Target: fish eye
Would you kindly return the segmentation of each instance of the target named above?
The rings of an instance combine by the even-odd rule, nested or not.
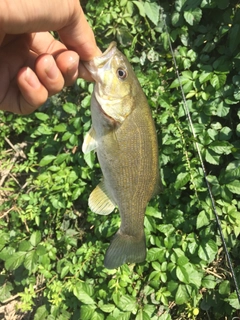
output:
[[[123,69],[119,68],[117,71],[117,74],[118,78],[124,80],[127,76],[127,72]]]

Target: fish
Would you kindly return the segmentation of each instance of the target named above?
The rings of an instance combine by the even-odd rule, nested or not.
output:
[[[104,266],[108,269],[115,269],[126,263],[140,263],[146,259],[146,242],[144,230],[144,219],[146,208],[150,199],[159,191],[160,179],[158,146],[156,129],[148,102],[131,65],[125,55],[117,49],[116,42],[112,42],[102,55],[94,57],[92,61],[84,62],[84,66],[90,73],[95,82],[91,100],[91,111],[92,125],[90,130],[85,136],[82,147],[83,153],[95,151],[104,177],[89,196],[88,204],[91,211],[101,215],[108,215],[117,207],[119,211],[121,220],[120,227],[111,242],[104,259]]]

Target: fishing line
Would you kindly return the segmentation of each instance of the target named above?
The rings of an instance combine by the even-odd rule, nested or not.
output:
[[[204,178],[208,191],[211,202],[212,208],[216,219],[217,225],[226,256],[230,271],[231,272],[239,303],[240,303],[240,293],[236,277],[234,271],[230,256],[228,250],[226,242],[224,238],[223,231],[222,232],[221,222],[217,213],[215,201],[211,190],[210,184],[207,177],[207,173],[201,153],[199,145],[197,141],[197,137],[194,129],[193,122],[191,116],[190,111],[188,107],[186,99],[181,81],[177,63],[176,60],[174,51],[172,46],[171,41],[166,22],[165,15],[162,15],[165,27],[169,45],[173,60],[176,75],[179,82],[179,84],[183,100],[183,103],[185,111],[189,124],[192,133],[195,141],[195,145],[200,162],[203,171],[204,177]]]

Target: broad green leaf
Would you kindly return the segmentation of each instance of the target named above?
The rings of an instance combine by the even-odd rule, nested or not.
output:
[[[5,261],[5,268],[10,271],[15,270],[21,265],[23,264],[26,254],[26,252],[15,252],[14,254]]]
[[[41,160],[39,164],[39,166],[43,167],[44,166],[48,165],[50,163],[57,158],[55,157],[57,156],[51,155],[46,155],[48,156],[44,156]]]
[[[147,253],[147,261],[153,261],[157,260],[161,262],[163,262],[165,254],[165,249],[163,248],[150,248]]]
[[[174,185],[176,190],[180,189],[187,184],[190,180],[191,176],[189,172],[186,172],[178,174],[177,179],[176,177],[176,181]]]
[[[99,307],[102,311],[108,313],[112,312],[115,308],[115,305],[110,303],[106,304],[104,304],[100,307],[99,305]]]
[[[135,319],[138,320],[151,320],[148,314],[141,309],[140,308],[137,314]]]
[[[30,271],[30,273],[35,272],[36,272],[38,261],[38,256],[35,250],[31,250],[33,251],[28,252],[25,257],[24,261],[24,265],[26,269]]]
[[[181,282],[188,283],[189,283],[189,275],[188,270],[184,267],[186,266],[178,265],[176,268],[176,274],[178,278]]]
[[[74,115],[76,115],[77,111],[77,106],[75,104],[69,102],[67,103],[66,103],[63,105],[63,109],[66,113]]]
[[[235,180],[230,182],[226,185],[229,190],[233,193],[240,195],[240,182],[239,180]]]
[[[162,218],[162,214],[159,210],[158,208],[148,206],[146,210],[146,215],[147,215],[157,218]]]
[[[197,228],[198,229],[204,226],[209,225],[210,221],[209,216],[205,210],[202,211],[198,214],[196,226]]]
[[[34,315],[34,320],[42,320],[47,319],[47,317],[49,314],[45,305],[43,305],[39,307],[38,308]]]
[[[187,23],[191,25],[192,26],[199,23],[202,17],[202,10],[200,8],[197,8],[193,9],[189,9],[188,11],[184,11],[184,17]]]
[[[222,102],[222,104],[221,102],[217,108],[217,115],[220,117],[225,117],[229,114],[230,110],[230,107],[228,106]]]
[[[210,289],[214,289],[217,284],[216,278],[212,275],[208,275],[204,277],[202,281],[202,286],[205,288]]]
[[[90,305],[94,305],[95,303],[95,301],[91,298],[89,294],[82,289],[80,285],[76,285],[73,290],[73,294],[78,298],[78,300],[85,304]]]
[[[1,285],[0,290],[0,302],[2,302],[6,300],[11,297],[11,292],[13,289],[13,288],[12,284],[8,281],[7,282]]]
[[[36,247],[40,242],[41,240],[41,233],[38,229],[38,231],[34,231],[31,236],[30,239],[30,243],[33,244],[31,245]]]
[[[144,7],[146,15],[155,25],[157,25],[159,20],[159,8],[160,8],[158,4],[154,2],[150,2],[146,1],[144,4]]]
[[[198,252],[198,256],[203,260],[209,262],[207,263],[211,263],[214,259],[217,253],[218,249],[217,245],[215,241],[210,239],[210,240],[202,242],[199,247]]]
[[[139,11],[139,14],[143,17],[145,17],[145,9],[143,3],[144,2],[136,1],[131,1],[138,7]]]
[[[80,308],[80,319],[89,320],[93,319],[92,318],[92,316],[96,308],[96,306],[92,304],[88,304],[90,305],[82,305]]]
[[[124,311],[130,311],[132,312],[137,309],[137,302],[135,298],[129,295],[123,294],[119,292],[115,293],[114,292],[113,297],[112,295],[114,301],[118,308]]]
[[[204,71],[200,74],[199,79],[199,80],[201,84],[204,83],[212,78],[213,73],[212,72],[208,72]]]
[[[34,114],[39,120],[43,121],[47,121],[49,119],[49,115],[48,115],[45,113],[39,112],[35,112]]]
[[[214,74],[210,80],[211,85],[217,90],[221,88],[225,84],[226,80],[226,77],[228,77],[224,74]]]
[[[177,26],[178,23],[181,17],[181,16],[179,12],[174,12],[172,15],[171,19],[172,23],[173,26]]]
[[[183,304],[187,304],[190,298],[189,288],[190,287],[184,284],[180,284],[177,289],[176,295],[175,296],[175,300],[176,304],[180,305]]]
[[[104,315],[101,313],[97,311],[94,311],[93,316],[92,314],[91,320],[104,320]]]
[[[69,153],[63,153],[59,154],[55,157],[54,164],[58,165],[62,163],[66,160],[67,160],[71,157]]]
[[[214,150],[208,149],[210,150],[205,150],[205,160],[211,164],[216,165],[220,164],[219,163],[220,156],[213,151]]]
[[[61,123],[53,127],[53,131],[58,132],[65,132],[67,129],[67,125],[65,123]]]
[[[220,154],[230,154],[232,150],[232,146],[229,142],[225,141],[216,141],[212,142],[209,146],[209,148],[215,152],[215,153]]]
[[[175,6],[175,7],[178,12],[182,11],[187,0],[177,0],[174,2]]]
[[[232,293],[231,293],[229,297],[224,300],[226,301],[230,302],[229,303],[234,309],[239,310],[240,310],[240,305],[236,292]]]
[[[219,293],[222,295],[226,295],[230,293],[230,284],[228,280],[224,280],[226,281],[221,282],[219,288]]]
[[[240,39],[238,35],[240,34],[240,24],[238,23],[239,24],[234,24],[229,31],[229,47],[232,53],[237,49],[240,43]]]

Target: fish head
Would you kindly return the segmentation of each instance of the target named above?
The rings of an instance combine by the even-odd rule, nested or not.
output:
[[[138,81],[130,64],[127,59],[117,48],[115,42],[112,42],[104,53],[100,56],[95,57],[94,59],[88,62],[84,62],[85,66],[91,74],[94,80],[95,80],[94,95],[97,102],[106,116],[117,122],[122,123],[135,107],[133,101],[137,93],[136,87],[138,86]]]

